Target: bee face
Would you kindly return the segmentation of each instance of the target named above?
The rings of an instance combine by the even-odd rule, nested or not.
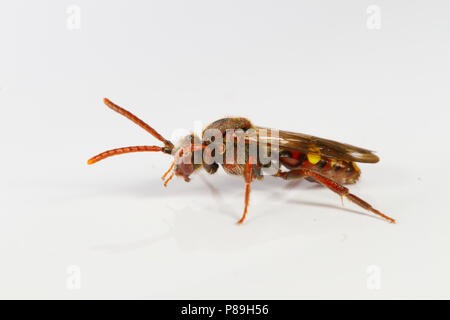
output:
[[[194,157],[195,152],[203,152],[200,150],[194,150],[194,146],[201,145],[201,141],[198,137],[193,134],[187,136],[183,139],[178,147],[174,149],[173,154],[175,162],[174,170],[175,176],[183,177],[186,182],[190,182],[190,175],[197,169],[201,167],[201,163],[194,162],[198,159],[202,159],[200,153],[200,157]]]

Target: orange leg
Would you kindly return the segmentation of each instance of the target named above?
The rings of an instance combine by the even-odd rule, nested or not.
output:
[[[253,161],[250,161],[250,158],[247,164],[246,162],[244,169],[245,187],[245,205],[243,214],[241,218],[238,222],[238,224],[242,224],[244,221],[246,217],[249,203],[250,191],[251,191],[250,186],[251,181],[252,183],[253,175],[253,165],[254,167]]]
[[[349,189],[328,178],[321,175],[313,171],[305,169],[298,169],[287,172],[280,172],[274,176],[281,177],[285,179],[292,178],[296,176],[300,178],[303,177],[310,177],[328,188],[332,191],[336,193],[341,196],[341,198],[345,197],[352,202],[365,209],[383,218],[391,223],[395,223],[395,220],[385,215],[360,198],[350,193]]]
[[[238,224],[241,224],[245,220],[247,213],[249,201],[250,191],[250,183],[247,183],[246,181],[245,190],[245,206],[244,210],[243,215],[239,221],[238,220]]]

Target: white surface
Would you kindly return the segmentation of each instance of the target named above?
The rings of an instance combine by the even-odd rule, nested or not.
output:
[[[449,163],[449,134],[450,26],[448,1],[326,1],[150,1],[75,1],[81,9],[81,30],[66,29],[68,1],[20,1],[2,3],[0,13],[0,91],[2,151],[0,159],[0,298],[449,298]],[[223,174],[195,176],[190,184],[174,179],[166,190],[159,178],[170,164],[169,156],[161,154],[132,154],[109,159],[90,167],[85,164],[88,157],[112,147],[158,143],[154,138],[127,120],[107,109],[101,102],[104,95],[132,111],[169,138],[177,128],[192,129],[195,121],[206,123],[227,115],[243,115],[260,125],[317,135],[377,150],[381,160],[377,165],[362,165],[362,180],[351,190],[399,221],[395,226],[367,216],[364,211],[346,201],[343,209],[336,194],[305,181],[291,186],[272,178],[254,183],[248,219],[244,226],[235,226],[243,208],[243,180]],[[374,3],[382,9],[381,30],[366,29],[366,8]],[[81,289],[69,291],[67,268],[75,264],[81,272]],[[379,290],[370,290],[373,264],[381,271]]]

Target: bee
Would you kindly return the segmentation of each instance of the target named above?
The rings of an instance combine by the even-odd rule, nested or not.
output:
[[[264,150],[272,155],[276,155],[277,165],[270,175],[287,180],[304,178],[309,181],[318,183],[339,195],[343,201],[343,197],[391,223],[395,223],[394,219],[382,213],[360,198],[353,194],[343,185],[356,183],[360,177],[361,171],[356,163],[375,163],[380,160],[373,151],[330,140],[299,133],[276,130],[277,135],[268,134],[268,128],[253,125],[248,119],[241,117],[230,117],[217,120],[208,125],[202,133],[202,138],[194,134],[188,135],[176,146],[139,118],[105,98],[104,102],[108,107],[132,121],[141,127],[165,145],[163,146],[136,146],[124,147],[106,151],[91,158],[86,162],[90,165],[114,155],[137,152],[160,152],[173,156],[174,159],[169,169],[162,177],[165,187],[174,176],[182,177],[188,183],[192,174],[201,168],[205,169],[208,173],[213,174],[217,171],[220,164],[227,174],[244,177],[245,184],[245,197],[243,214],[238,224],[244,222],[248,210],[250,194],[250,185],[255,180],[263,180],[263,171],[267,164],[262,162],[261,153],[250,153],[251,146]],[[234,129],[246,133],[252,131],[254,135],[247,135],[243,138],[244,152],[243,161],[236,161],[236,153],[220,162],[211,160],[214,153],[228,155],[230,150],[235,152],[239,145],[239,137],[233,134]],[[211,138],[205,136],[209,129],[219,133],[219,138],[226,138],[225,142],[213,144]],[[216,147],[211,150],[212,144]],[[209,158],[206,154],[209,149]]]

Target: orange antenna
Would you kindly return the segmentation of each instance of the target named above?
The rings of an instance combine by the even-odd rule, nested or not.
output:
[[[130,147],[124,147],[106,151],[95,156],[89,159],[86,163],[90,165],[102,160],[111,156],[128,153],[139,152],[160,152],[164,149],[158,146],[132,146]]]
[[[108,99],[104,97],[104,103],[111,109],[124,116],[132,121],[141,127],[163,143],[170,151],[174,148],[174,146],[171,142],[167,140],[160,134],[146,123],[134,115],[130,112],[120,107],[112,102]]]

